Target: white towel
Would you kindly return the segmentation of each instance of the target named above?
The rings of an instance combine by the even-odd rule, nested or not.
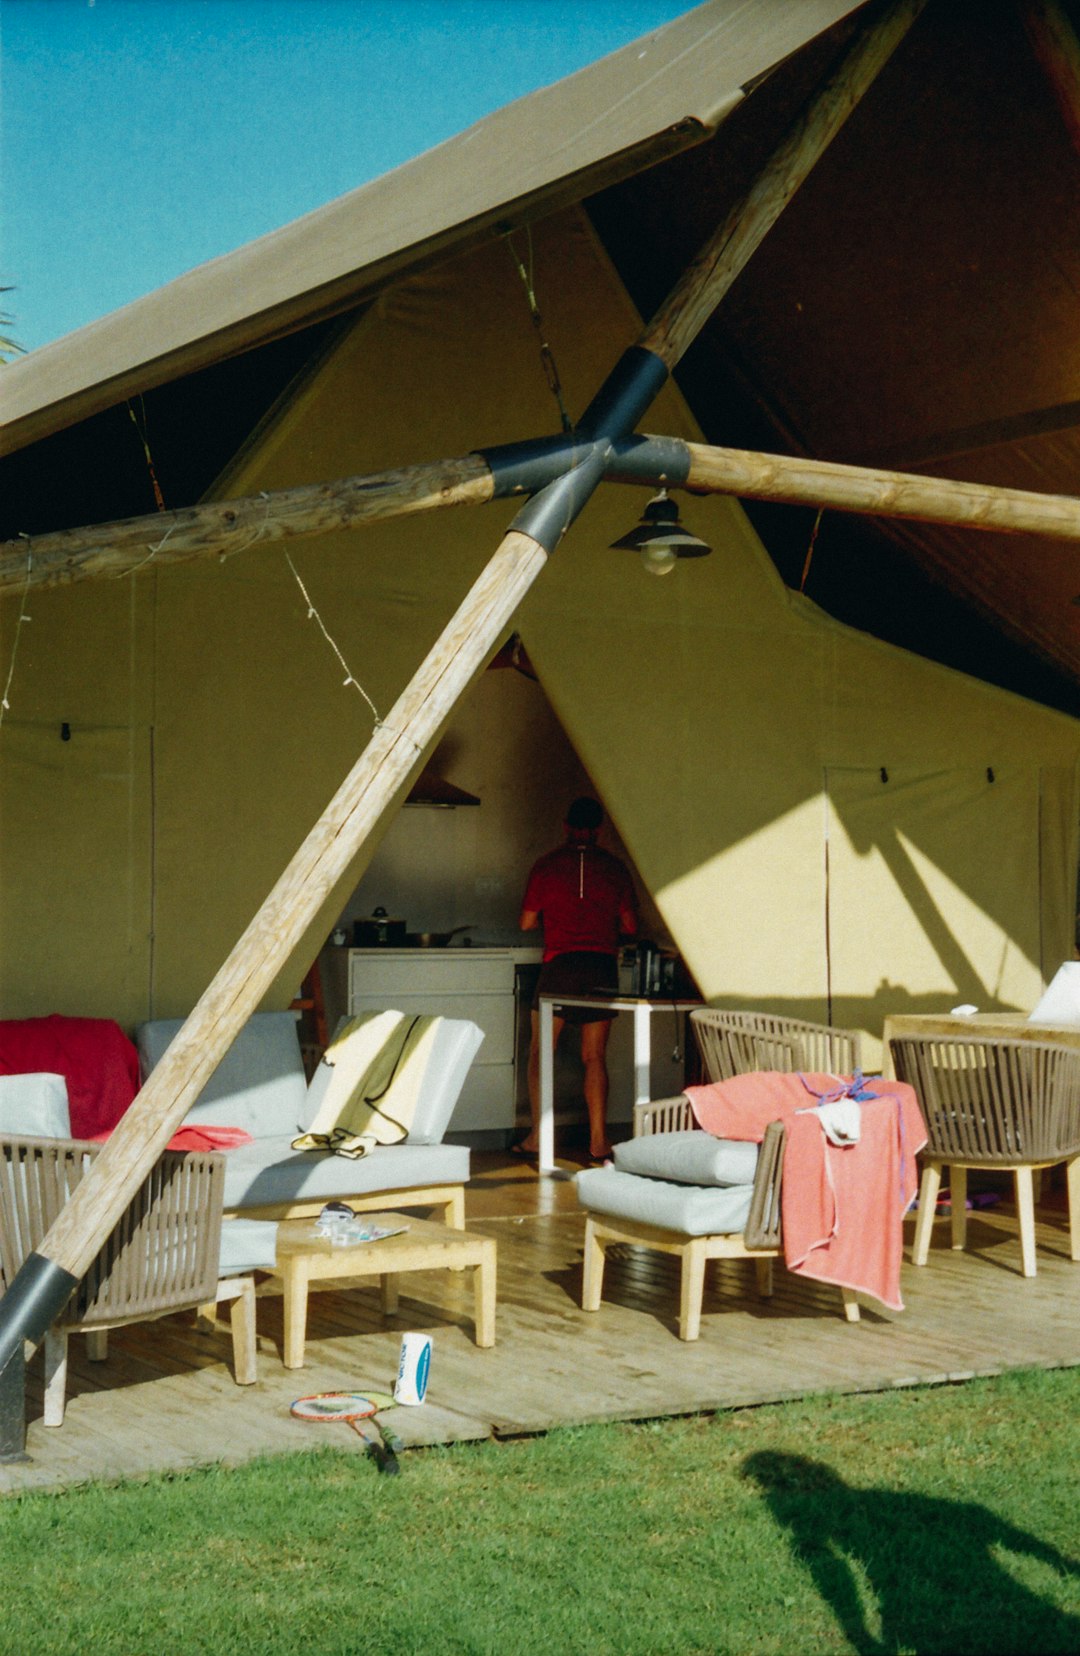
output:
[[[842,1098],[821,1104],[816,1111],[823,1131],[831,1144],[841,1147],[858,1143],[861,1130],[861,1113],[859,1104],[851,1098]]]

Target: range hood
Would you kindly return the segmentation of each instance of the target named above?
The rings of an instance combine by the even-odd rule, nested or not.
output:
[[[421,806],[448,809],[477,806],[481,803],[479,798],[431,772],[425,771],[420,776],[404,802],[408,806]]]

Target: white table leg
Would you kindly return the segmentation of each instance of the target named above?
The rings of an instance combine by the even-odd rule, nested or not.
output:
[[[634,1007],[633,1018],[634,1104],[649,1102],[651,1096],[651,1007],[646,1003],[639,1003]]]
[[[554,1064],[553,1041],[553,1002],[542,998],[539,1005],[539,1101],[540,1105],[538,1170],[541,1174],[555,1172],[554,1145]]]

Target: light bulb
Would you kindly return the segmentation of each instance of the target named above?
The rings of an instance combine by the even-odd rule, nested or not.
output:
[[[644,568],[650,573],[658,576],[669,574],[676,564],[678,558],[671,546],[663,543],[642,546],[640,555]]]

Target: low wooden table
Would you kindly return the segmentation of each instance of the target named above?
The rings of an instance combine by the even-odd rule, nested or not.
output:
[[[475,1334],[478,1347],[490,1347],[495,1343],[496,1247],[495,1240],[399,1212],[363,1214],[363,1219],[377,1225],[407,1227],[398,1234],[375,1241],[342,1246],[317,1233],[315,1220],[289,1220],[279,1224],[276,1265],[269,1275],[273,1284],[280,1282],[284,1300],[284,1367],[303,1367],[309,1285],[379,1276],[384,1315],[397,1311],[399,1274],[407,1271],[472,1268],[475,1273]],[[269,1282],[262,1291],[277,1291]]]

